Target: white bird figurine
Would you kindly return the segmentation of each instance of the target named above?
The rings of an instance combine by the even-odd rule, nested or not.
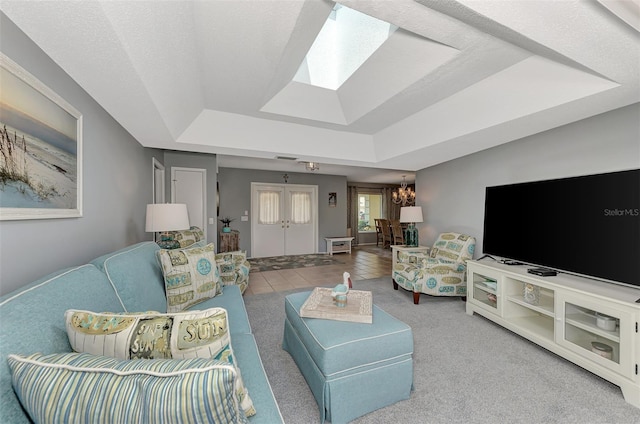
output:
[[[344,272],[343,275],[343,284],[348,287],[348,289],[354,288],[352,286],[352,282],[350,278],[350,273],[348,272]]]
[[[349,291],[349,290],[352,286],[351,282],[350,275],[348,272],[344,272],[343,275],[343,283],[335,286],[332,291],[332,297],[335,301],[336,295],[341,294],[342,294],[346,295]]]

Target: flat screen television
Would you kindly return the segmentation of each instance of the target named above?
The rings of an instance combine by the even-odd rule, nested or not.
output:
[[[616,283],[640,287],[640,169],[626,171],[489,187],[486,188],[483,244],[483,254],[524,262],[529,264]]]

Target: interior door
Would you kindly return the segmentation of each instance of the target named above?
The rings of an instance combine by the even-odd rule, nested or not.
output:
[[[172,203],[183,203],[187,205],[190,226],[197,226],[203,230],[206,236],[206,169],[189,168],[171,167],[171,178],[172,182],[171,191],[171,197]]]
[[[317,186],[252,183],[252,222],[251,231],[252,257],[263,257],[315,253],[317,244],[318,207],[317,202]]]

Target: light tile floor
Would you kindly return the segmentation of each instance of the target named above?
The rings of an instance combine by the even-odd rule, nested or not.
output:
[[[297,288],[323,286],[342,283],[342,276],[345,271],[350,273],[352,281],[356,286],[358,280],[368,279],[388,276],[390,280],[392,263],[391,252],[389,248],[385,249],[374,246],[353,247],[352,253],[342,253],[334,254],[334,258],[344,264],[329,265],[305,268],[288,269],[276,271],[251,272],[249,278],[249,286],[245,292],[245,296],[255,294],[289,290]]]

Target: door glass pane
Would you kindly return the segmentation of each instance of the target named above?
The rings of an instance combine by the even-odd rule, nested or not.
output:
[[[269,225],[277,224],[281,221],[280,214],[280,192],[274,191],[259,191],[259,216],[258,221],[260,224]]]
[[[310,193],[306,192],[291,192],[291,223],[296,224],[309,224],[311,221],[311,198]]]

